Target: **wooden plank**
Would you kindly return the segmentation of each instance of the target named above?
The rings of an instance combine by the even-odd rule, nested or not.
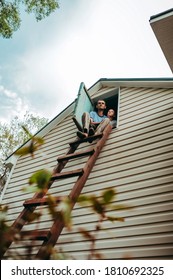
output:
[[[69,154],[64,156],[62,156],[58,157],[57,161],[60,162],[66,160],[72,159],[85,156],[92,155],[94,153],[94,149],[90,149],[85,151]]]
[[[31,199],[29,199],[24,202],[23,205],[25,207],[30,207],[37,206],[46,205],[48,204],[47,199],[47,197],[43,197],[45,198]],[[56,203],[60,202],[61,201],[61,197],[54,197]]]
[[[87,137],[83,139],[78,139],[75,141],[68,144],[71,146],[73,146],[81,144],[81,143],[93,141],[97,139],[102,137],[103,134],[99,134],[95,135],[92,136],[88,137]]]
[[[56,173],[51,177],[51,181],[55,181],[55,180],[67,178],[77,176],[81,176],[83,173],[84,172],[83,169],[75,169],[77,170],[67,171],[69,172]]]
[[[40,230],[38,231],[34,230],[32,231],[21,231],[21,233],[20,233],[22,237],[22,238],[26,238],[30,240],[40,240],[45,241],[49,239],[50,238],[51,232],[49,231],[44,230]]]

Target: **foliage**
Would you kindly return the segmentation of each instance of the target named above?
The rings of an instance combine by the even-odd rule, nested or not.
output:
[[[13,32],[17,30],[20,26],[20,22],[21,22],[19,14],[19,10],[17,5],[14,1],[14,3],[12,3],[5,1],[1,0],[3,1],[0,1],[0,33],[3,37],[8,38],[12,36]]]
[[[6,123],[2,124],[0,122],[0,148],[2,155],[0,155],[4,158],[8,157],[11,153],[25,142],[30,138],[32,133],[34,133],[43,127],[48,121],[48,119],[42,117],[36,116],[28,112],[27,111],[22,119],[21,119],[17,116],[12,119],[10,123]],[[28,131],[32,132],[30,133]]]
[[[34,152],[38,150],[39,148],[44,142],[43,138],[35,136],[34,136],[28,132],[29,131],[25,128],[27,127],[22,126],[23,130],[27,132],[28,138],[29,140],[30,138],[30,141],[28,145],[20,148],[20,149],[15,152],[16,155],[22,155],[22,156],[24,155],[31,154],[32,157],[34,157]]]
[[[1,35],[5,38],[9,38],[13,36],[14,31],[18,30],[20,26],[21,22],[20,13],[21,5],[22,3],[25,7],[25,11],[30,14],[30,13],[34,13],[36,20],[38,21],[48,16],[58,8],[59,8],[59,5],[57,0],[13,0],[9,1],[5,0],[0,0],[0,35]]]
[[[0,186],[2,187],[7,179],[8,171],[4,164],[5,160],[11,153],[25,142],[30,138],[31,138],[30,146],[26,148],[24,148],[26,153],[34,152],[35,150],[39,148],[43,141],[44,140],[40,138],[32,135],[31,133],[35,133],[37,131],[43,127],[48,121],[48,119],[42,117],[36,116],[28,112],[27,111],[22,119],[21,119],[17,116],[9,123],[0,124]],[[33,147],[34,147],[34,151],[33,152]],[[29,132],[30,130],[31,132],[30,134]]]
[[[85,238],[91,242],[90,251],[90,255],[89,253],[88,259],[101,259],[104,257],[99,253],[98,253],[95,247],[96,247],[97,234],[102,228],[102,226],[103,222],[108,221],[113,222],[117,221],[122,222],[124,221],[124,218],[115,216],[110,216],[107,214],[111,211],[123,209],[128,209],[127,205],[115,205],[111,203],[111,202],[115,200],[116,196],[116,193],[114,188],[109,188],[105,190],[104,190],[99,197],[98,197],[94,195],[81,195],[78,200],[78,203],[82,205],[89,205],[92,209],[98,216],[98,220],[92,232],[90,232],[83,228],[79,228],[79,231],[83,236]]]
[[[5,248],[6,250],[6,243],[13,240],[17,240],[18,237],[17,232],[14,231],[7,223],[6,219],[8,208],[7,206],[1,206],[0,204],[0,241],[1,239],[0,246],[0,257]]]
[[[89,231],[84,228],[78,228],[78,232],[88,241],[90,242],[90,252],[87,259],[102,259],[104,258],[102,254],[97,252],[96,248],[97,234],[102,230],[102,226],[103,222],[108,221],[114,222],[116,221],[123,222],[125,218],[112,216],[111,218],[107,213],[111,210],[115,208],[110,202],[115,199],[115,194],[114,188],[110,188],[100,193],[102,194],[98,197],[91,195],[80,196],[78,202],[81,206],[90,205],[93,210],[98,216],[98,220],[95,225],[93,230]],[[68,196],[61,197],[58,201],[53,195],[47,194],[47,199],[48,211],[51,215],[52,219],[58,218],[62,220],[67,230],[71,231],[73,225],[71,211],[71,202]],[[1,255],[7,242],[12,240],[17,243],[20,240],[24,240],[24,237],[22,236],[20,231],[16,232],[11,228],[7,224],[5,217],[7,213],[7,208],[4,208],[0,217],[0,236],[1,240],[0,255]],[[30,177],[29,182],[34,180],[34,183],[38,183],[39,186],[37,190],[40,194],[45,188],[45,184],[48,184],[48,174],[47,170],[41,170],[35,173]],[[47,251],[50,251],[51,259],[73,259],[73,256],[69,256],[63,252],[61,248],[56,249],[50,246],[45,247]],[[39,212],[30,212],[27,217],[27,222],[39,221],[43,214],[41,209]],[[25,258],[32,259],[32,252],[34,248],[34,243],[32,240],[29,247],[27,244],[26,249]],[[17,258],[22,259],[22,256],[18,255],[17,257],[17,251],[15,255],[10,255],[10,258]],[[124,205],[120,205],[115,209],[125,209],[128,207]],[[109,197],[109,202],[105,197]],[[37,229],[34,230],[37,232]]]

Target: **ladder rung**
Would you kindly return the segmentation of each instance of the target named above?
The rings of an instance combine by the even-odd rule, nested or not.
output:
[[[77,139],[76,141],[69,143],[70,146],[74,146],[84,142],[89,142],[93,141],[98,138],[101,138],[103,136],[102,132],[101,134],[93,135],[94,136],[87,137],[83,139]]]
[[[67,155],[58,157],[57,161],[60,162],[66,160],[72,159],[84,156],[92,155],[94,153],[94,149],[89,149],[91,150],[88,150],[81,152],[74,153],[68,154]]]
[[[57,173],[52,176],[51,179],[52,180],[62,179],[76,176],[81,176],[83,173],[84,172],[83,169],[78,169],[76,170],[75,170],[67,172]]]
[[[23,205],[25,207],[31,207],[43,205],[47,205],[48,204],[47,202],[47,198],[45,197],[43,198],[33,199],[29,199],[24,202]],[[57,203],[61,201],[61,197],[55,197],[55,202]]]
[[[21,234],[22,238],[27,238],[31,240],[39,240],[48,241],[49,237],[50,239],[51,233],[50,231],[43,230],[37,231],[39,230],[35,231],[31,230],[33,231],[21,231]]]

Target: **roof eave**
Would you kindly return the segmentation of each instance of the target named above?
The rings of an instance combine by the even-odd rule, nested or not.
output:
[[[171,9],[164,12],[151,17],[150,20],[150,24],[152,28],[157,40],[159,44],[168,63],[168,64],[172,71],[173,73],[173,59],[172,55],[173,49],[173,37],[172,33],[173,27],[173,9]]]
[[[152,16],[151,16],[149,21],[151,22],[149,23],[157,21],[162,19],[173,15],[173,9],[172,8],[170,9],[165,11]]]
[[[88,90],[90,94],[94,92],[98,87],[99,89],[102,87],[138,87],[151,87],[160,88],[158,87],[172,88],[173,86],[173,78],[169,77],[164,77],[166,78],[102,78],[98,80],[95,84],[91,86]]]

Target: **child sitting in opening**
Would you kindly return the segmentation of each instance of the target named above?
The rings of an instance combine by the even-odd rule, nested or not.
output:
[[[110,119],[110,123],[112,126],[112,128],[116,127],[117,123],[115,119],[115,110],[113,109],[109,109],[107,113],[107,117]]]

